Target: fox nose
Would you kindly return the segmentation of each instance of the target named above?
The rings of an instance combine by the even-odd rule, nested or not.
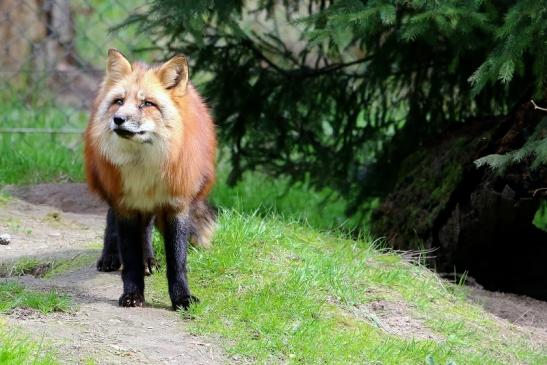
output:
[[[113,118],[113,122],[118,126],[119,126],[125,122],[126,120],[125,118],[116,116]]]

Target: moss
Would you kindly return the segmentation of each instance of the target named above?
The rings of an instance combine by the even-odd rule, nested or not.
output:
[[[445,175],[441,182],[439,186],[434,189],[431,194],[431,199],[437,203],[439,208],[444,208],[444,206],[448,201],[451,193],[453,192],[457,185],[462,179],[463,169],[462,164],[454,163],[449,165],[444,169]]]
[[[464,169],[467,163],[472,163],[473,155],[483,142],[483,138],[472,134],[451,137],[434,145],[422,148],[409,156],[402,162],[395,189],[384,201],[378,210],[373,227],[376,234],[389,237],[397,248],[410,249],[426,248],[431,240],[431,231],[440,213],[444,210],[452,195],[464,176]]]

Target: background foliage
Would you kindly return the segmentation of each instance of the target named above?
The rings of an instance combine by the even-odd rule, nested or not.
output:
[[[261,169],[272,175],[285,175],[293,180],[305,180],[315,187],[331,187],[352,200],[350,213],[371,197],[384,195],[392,186],[395,174],[402,159],[451,124],[464,122],[470,118],[507,113],[518,104],[534,96],[540,100],[545,98],[547,44],[545,38],[547,8],[544,2],[523,0],[519,1],[454,0],[440,1],[364,1],[352,0],[330,1],[197,1],[157,0],[145,11],[129,18],[125,25],[136,23],[155,39],[156,47],[187,54],[193,65],[194,76],[214,107],[222,138],[229,148],[232,167],[229,182],[235,184],[247,170]]]

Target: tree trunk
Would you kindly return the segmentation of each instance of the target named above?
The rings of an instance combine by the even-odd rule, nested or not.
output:
[[[0,5],[0,13],[2,17],[0,24],[0,36],[3,41],[0,47],[0,61],[4,70],[20,75],[22,70],[45,69],[51,68],[62,62],[72,63],[74,30],[70,8],[69,0],[27,0],[23,1],[17,0],[1,0]]]

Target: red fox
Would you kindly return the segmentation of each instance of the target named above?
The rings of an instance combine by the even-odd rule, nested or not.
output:
[[[113,271],[122,266],[123,293],[118,304],[125,307],[143,306],[144,300],[144,275],[146,270],[151,270],[154,260],[151,239],[152,228],[154,223],[164,237],[169,292],[173,308],[185,308],[198,299],[190,294],[186,271],[187,244],[191,239],[196,245],[209,247],[215,224],[215,214],[206,201],[215,179],[216,134],[213,121],[203,100],[189,81],[187,59],[180,54],[159,65],[149,65],[139,62],[130,63],[118,50],[109,49],[106,75],[96,98],[85,134],[85,168],[89,188],[109,204],[103,251],[96,268],[101,271]]]

